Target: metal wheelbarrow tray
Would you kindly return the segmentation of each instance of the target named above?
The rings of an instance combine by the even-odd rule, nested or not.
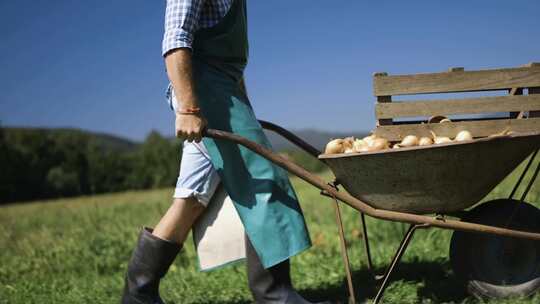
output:
[[[377,152],[324,155],[319,156],[331,169],[339,182],[350,194],[375,208],[387,210],[421,214],[437,213],[446,214],[465,209],[477,203],[485,196],[540,145],[540,133],[530,133],[479,139],[470,141],[436,145],[386,150]]]

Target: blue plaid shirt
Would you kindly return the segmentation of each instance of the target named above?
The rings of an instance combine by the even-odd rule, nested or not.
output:
[[[198,29],[211,27],[217,24],[226,14],[230,8],[233,0],[167,0],[166,4],[165,21],[165,31],[162,46],[162,54],[164,55],[173,49],[182,48],[191,48],[194,34]]]

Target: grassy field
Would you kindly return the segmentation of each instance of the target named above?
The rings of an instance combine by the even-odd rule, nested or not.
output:
[[[124,272],[139,229],[143,225],[153,226],[170,203],[171,188],[153,191],[131,192],[0,207],[0,303],[118,303]],[[332,206],[329,199],[320,196],[319,191],[293,177],[293,183],[299,194],[314,245],[310,250],[293,259],[293,281],[302,294],[311,299],[346,299],[347,290]],[[437,229],[431,229],[417,233],[387,291],[384,303],[481,303],[467,295],[451,271],[448,259],[448,249],[451,232]],[[208,273],[197,272],[193,244],[189,241],[182,254],[178,257],[162,285],[162,295],[171,303],[251,303],[243,263]],[[373,298],[377,284],[371,280],[366,267],[359,224],[359,215],[349,208],[343,207],[344,217],[358,300]],[[404,224],[383,222],[369,219],[368,224],[374,262],[379,273],[383,271],[406,229]],[[515,172],[486,198],[506,197],[516,176]],[[540,303],[540,294],[532,298],[488,302],[493,303]],[[537,182],[527,201],[540,205],[540,182]],[[324,177],[330,180],[330,174],[325,172]]]

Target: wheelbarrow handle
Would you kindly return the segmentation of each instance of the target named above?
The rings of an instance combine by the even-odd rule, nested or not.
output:
[[[227,140],[243,146],[262,156],[291,173],[295,175],[319,189],[324,191],[333,197],[345,203],[358,211],[375,218],[397,222],[403,222],[414,224],[426,225],[446,229],[493,234],[502,236],[515,237],[533,240],[540,240],[540,233],[535,233],[526,231],[522,231],[479,224],[448,219],[441,219],[423,215],[376,209],[370,206],[357,198],[352,196],[345,191],[339,191],[331,186],[321,178],[273,151],[265,147],[243,137],[232,133],[213,129],[206,129],[203,134],[207,137],[218,139]]]
[[[291,142],[318,160],[318,156],[322,153],[318,149],[309,144],[291,132],[280,126],[270,122],[262,120],[259,120],[259,122],[263,128],[274,132],[278,134]],[[321,159],[320,161],[324,163]]]
[[[318,183],[313,185],[318,187],[321,182],[324,186],[326,183],[316,175],[311,173],[275,152],[261,145],[241,136],[229,132],[213,129],[205,129],[203,135],[210,138],[227,140],[241,145],[268,159],[269,160],[290,172],[297,175],[302,178],[308,180],[316,180]]]

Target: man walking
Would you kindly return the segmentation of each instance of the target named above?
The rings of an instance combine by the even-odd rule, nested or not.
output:
[[[167,0],[163,53],[170,82],[169,90],[170,102],[176,114],[176,135],[186,139],[183,149],[183,155],[173,203],[154,230],[146,228],[142,230],[128,267],[122,303],[163,303],[159,295],[159,281],[165,274],[181,248],[194,222],[205,209],[218,185],[222,183],[233,202],[247,234],[246,251],[249,287],[257,303],[309,303],[294,290],[291,284],[289,258],[307,249],[311,245],[302,212],[285,171],[250,150],[232,143],[201,137],[205,126],[235,133],[269,148],[269,144],[254,114],[244,88],[243,73],[248,57],[246,0]]]

